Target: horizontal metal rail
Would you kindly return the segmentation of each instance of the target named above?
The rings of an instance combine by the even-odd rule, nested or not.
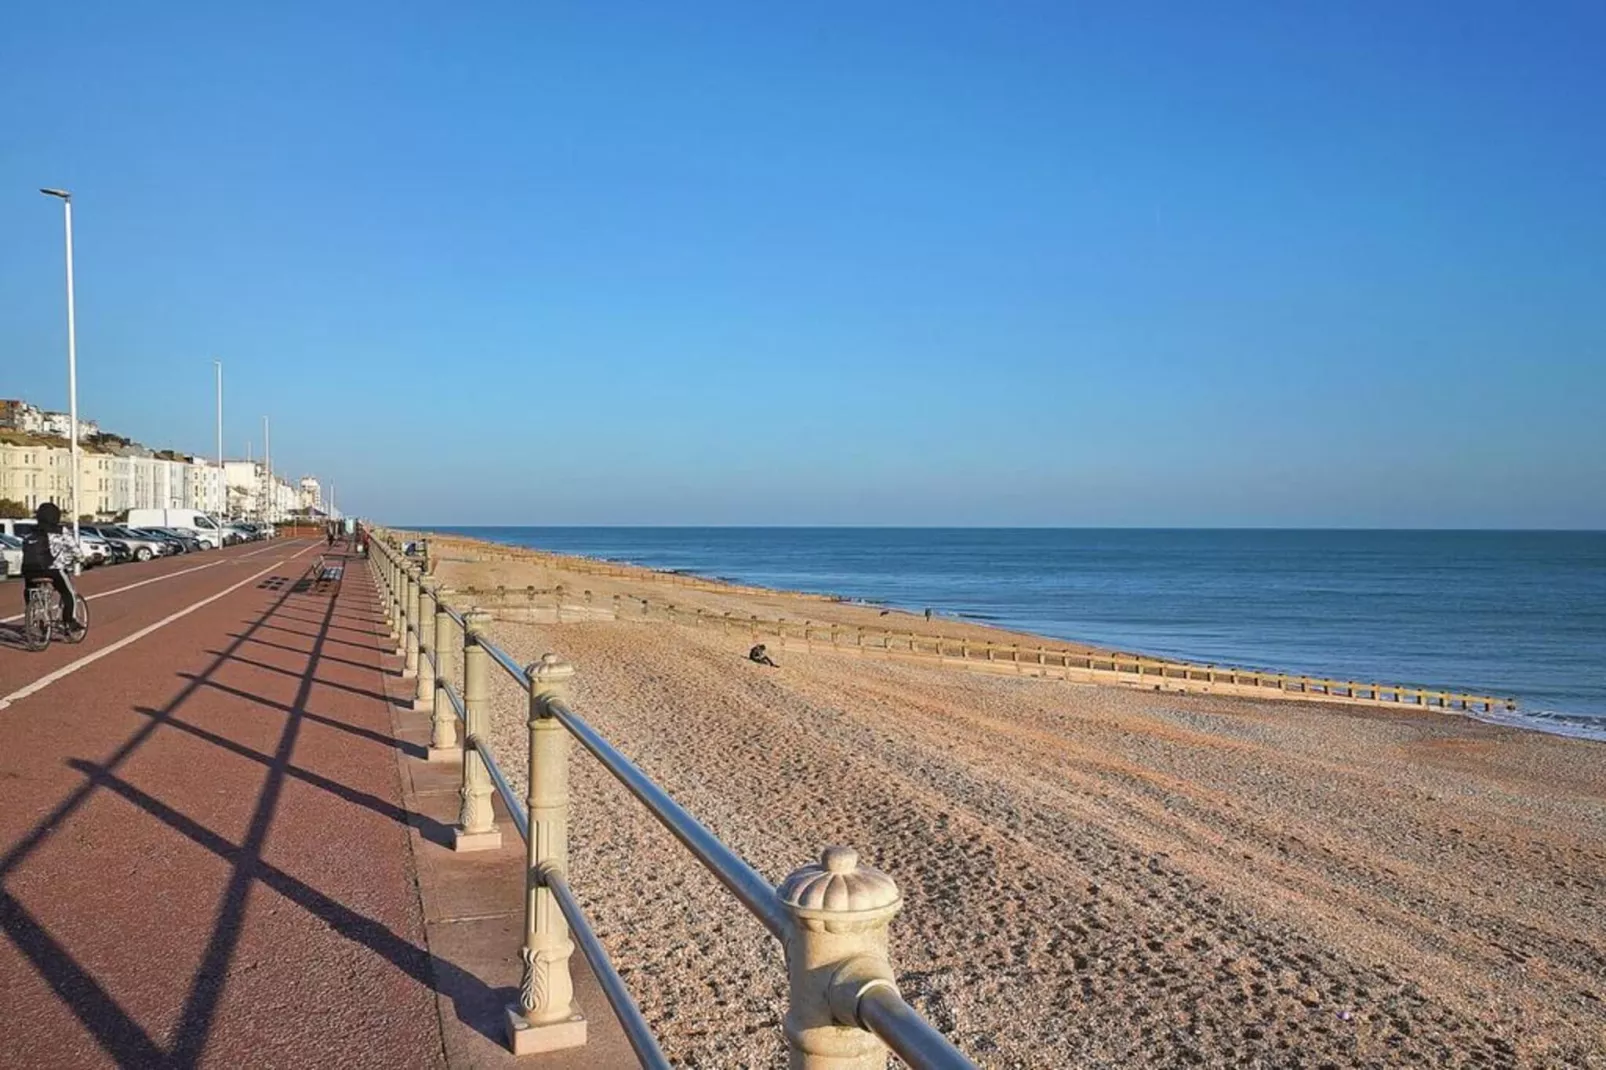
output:
[[[593,971],[642,1066],[654,1070],[668,1070],[670,1064],[661,1050],[648,1024],[577,902],[562,873],[555,867],[549,864],[542,867],[539,874],[542,883],[551,891],[581,950]]]
[[[559,871],[550,864],[539,870],[539,878],[552,892],[579,945],[643,1066],[668,1070],[670,1065],[660,1049],[646,1021]],[[527,813],[500,768],[488,745],[478,737],[471,737],[467,742],[482,758],[494,785],[522,839],[527,843],[529,835]]]
[[[527,671],[497,646],[493,643],[483,641],[480,646],[489,654],[493,661],[497,664],[527,691],[531,682]]]
[[[559,698],[543,694],[541,705],[663,824],[777,939],[790,949],[794,920],[769,882],[713,834]],[[532,876],[551,893],[640,1062],[651,1070],[668,1070],[669,1064],[645,1019],[585,915],[559,867],[548,861]],[[916,1070],[975,1070],[975,1065],[905,1001],[892,985],[876,984],[863,991],[854,1010],[858,1023]],[[478,735],[465,737],[465,744],[477,753],[523,842],[530,843],[529,813],[502,772],[488,742]],[[468,724],[464,698],[441,671],[444,660],[437,651],[424,646],[419,652],[427,659],[458,720]],[[480,647],[526,691],[533,685],[528,671],[494,643],[481,639]],[[467,633],[465,615],[440,602],[440,607]],[[404,634],[420,634],[422,627],[404,618]]]
[[[459,722],[466,723],[466,708],[461,697],[449,681],[437,677],[441,687],[453,708]]]
[[[869,988],[860,998],[857,1010],[861,1024],[884,1043],[906,1063],[921,1070],[977,1070],[971,1061],[905,1001],[895,988],[879,984]]]
[[[481,757],[490,775],[491,779],[522,839],[527,843],[529,838],[528,817],[524,805],[518,797],[500,769],[488,745],[479,736],[470,736],[467,742]]]
[[[712,873],[778,939],[786,943],[791,919],[768,881],[694,818],[643,772],[562,702],[554,701],[547,704],[551,713]]]

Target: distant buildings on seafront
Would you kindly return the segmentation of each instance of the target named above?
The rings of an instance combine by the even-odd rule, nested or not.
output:
[[[79,505],[80,513],[110,520],[132,508],[188,508],[226,517],[280,522],[297,515],[326,514],[320,481],[308,475],[294,485],[279,474],[269,477],[265,464],[251,460],[227,460],[220,466],[215,460],[168,450],[155,450],[121,436],[102,431],[94,421],[79,418]],[[44,411],[23,401],[0,399],[0,503],[15,503],[31,513],[42,502],[53,501],[69,509],[72,491],[71,418],[68,414]]]

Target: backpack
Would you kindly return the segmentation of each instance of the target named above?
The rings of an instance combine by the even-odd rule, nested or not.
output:
[[[54,567],[54,556],[51,549],[49,534],[36,530],[23,539],[22,554],[22,570],[25,575],[36,575],[49,572]]]

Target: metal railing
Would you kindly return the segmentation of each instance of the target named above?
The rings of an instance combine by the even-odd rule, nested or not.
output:
[[[583,1045],[586,1025],[574,1001],[569,959],[577,943],[643,1066],[668,1067],[659,1045],[567,883],[568,741],[577,739],[786,949],[790,1002],[784,1028],[793,1066],[814,1070],[862,1070],[885,1067],[889,1049],[918,1070],[974,1067],[970,1061],[901,997],[889,962],[887,928],[903,901],[891,877],[859,862],[851,848],[828,847],[819,863],[803,866],[775,888],[572,709],[567,696],[574,669],[551,654],[525,669],[491,641],[485,631],[491,617],[475,609],[462,613],[446,602],[451,590],[434,585],[384,532],[373,531],[370,558],[405,674],[417,676],[414,708],[431,712],[430,761],[458,761],[462,767],[461,807],[454,833],[454,849],[469,851],[501,846],[490,797],[499,794],[527,850],[523,968],[518,1005],[508,1011],[508,1045],[517,1054]],[[489,666],[498,666],[530,697],[527,797],[520,800],[496,761],[488,740]],[[447,652],[461,650],[460,675],[454,672]]]

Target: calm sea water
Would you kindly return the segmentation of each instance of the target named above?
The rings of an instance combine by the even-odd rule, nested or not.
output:
[[[1167,656],[1247,667],[1517,696],[1520,722],[1545,730],[1606,739],[1606,533],[1210,530],[502,527],[450,529],[505,543],[569,552],[787,589],[826,593],[1007,625],[1054,637]]]

